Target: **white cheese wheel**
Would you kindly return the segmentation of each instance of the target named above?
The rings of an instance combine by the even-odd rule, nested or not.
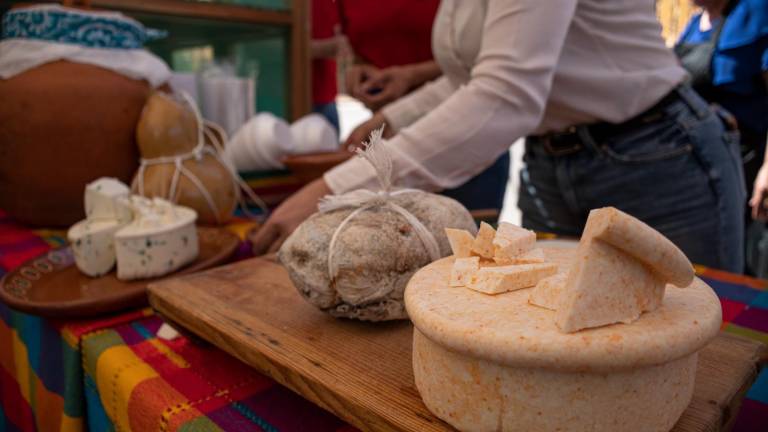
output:
[[[128,186],[114,178],[102,177],[90,183],[86,187],[84,196],[85,210],[87,219],[97,220],[101,219],[108,220],[116,220],[121,223],[128,223],[132,218],[132,214],[130,206],[126,200],[130,195],[130,190]]]
[[[115,247],[117,259],[117,278],[123,280],[128,280],[163,276],[178,269],[194,260],[198,254],[198,241],[195,223],[197,216],[194,210],[185,207],[173,205],[164,200],[156,199],[151,201],[140,197],[134,197],[133,202],[135,219],[115,234]]]
[[[71,245],[76,265],[81,272],[92,277],[102,276],[110,272],[115,264],[116,258],[113,240],[114,234],[124,225],[115,220],[90,220],[86,219],[75,224],[68,230],[67,237]]]

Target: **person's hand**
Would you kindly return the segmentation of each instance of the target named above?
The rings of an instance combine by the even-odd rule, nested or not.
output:
[[[333,193],[322,178],[310,183],[298,191],[277,207],[270,217],[251,239],[254,255],[261,255],[276,252],[291,233],[307,218],[317,211],[318,200],[324,196]]]
[[[369,139],[370,133],[384,125],[384,129],[383,138],[389,138],[394,135],[394,133],[387,123],[386,119],[383,114],[377,111],[372,117],[355,128],[350,134],[345,142],[344,146],[348,151],[353,152],[362,145],[363,142]]]
[[[359,100],[362,94],[362,89],[366,82],[378,73],[379,69],[374,66],[367,64],[354,64],[347,68],[345,79],[346,90],[349,95]]]
[[[768,164],[763,164],[756,177],[753,189],[753,194],[749,203],[752,209],[752,215],[753,219],[764,221],[768,219],[768,207],[765,202],[768,197]]]
[[[407,94],[413,86],[412,75],[408,66],[395,66],[383,69],[374,73],[362,84],[359,95],[355,96],[368,108],[375,111]]]

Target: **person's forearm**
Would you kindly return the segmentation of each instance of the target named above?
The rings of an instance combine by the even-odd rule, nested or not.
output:
[[[409,76],[409,85],[411,89],[419,87],[423,84],[436,78],[442,75],[442,71],[436,62],[432,60],[424,62],[401,66],[407,69]]]
[[[338,37],[329,37],[331,38],[319,39],[312,39],[310,45],[310,51],[312,59],[323,58],[333,58],[337,56],[339,48]]]

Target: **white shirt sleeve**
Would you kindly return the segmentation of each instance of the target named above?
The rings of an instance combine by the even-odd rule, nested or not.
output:
[[[576,8],[577,0],[489,0],[483,31],[482,45],[468,84],[458,89],[440,105],[412,125],[403,129],[386,144],[392,152],[395,182],[397,186],[437,190],[459,186],[492,164],[515,140],[532,132],[541,121],[552,84],[554,73]],[[337,194],[360,188],[376,188],[376,178],[372,168],[359,158],[354,158],[328,172],[324,177],[330,188]]]
[[[424,85],[407,95],[387,105],[382,109],[382,113],[387,120],[387,122],[394,131],[399,131],[417,121],[430,111],[438,106],[454,93],[456,88],[446,76],[442,76]]]

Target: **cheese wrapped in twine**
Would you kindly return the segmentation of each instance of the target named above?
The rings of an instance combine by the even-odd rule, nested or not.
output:
[[[343,194],[326,196],[318,204],[319,211],[297,228],[280,249],[279,258],[300,293],[312,304],[334,316],[371,321],[382,321],[408,318],[403,303],[403,292],[410,277],[421,267],[439,258],[450,254],[449,242],[444,233],[444,228],[458,228],[476,232],[477,228],[469,212],[459,203],[449,198],[415,189],[395,189],[392,184],[392,162],[382,137],[383,128],[373,132],[364,149],[358,149],[356,153],[376,169],[379,191],[360,189]]]
[[[204,224],[221,224],[226,223],[239,203],[250,217],[242,195],[243,191],[266,215],[268,211],[266,205],[245,183],[230,164],[223,157],[223,146],[227,139],[224,131],[215,124],[203,120],[196,105],[186,93],[180,93],[180,100],[160,92],[156,92],[148,99],[137,127],[137,139],[141,154],[140,166],[132,182],[133,191],[145,197],[160,197],[191,208],[198,213],[200,222]]]

